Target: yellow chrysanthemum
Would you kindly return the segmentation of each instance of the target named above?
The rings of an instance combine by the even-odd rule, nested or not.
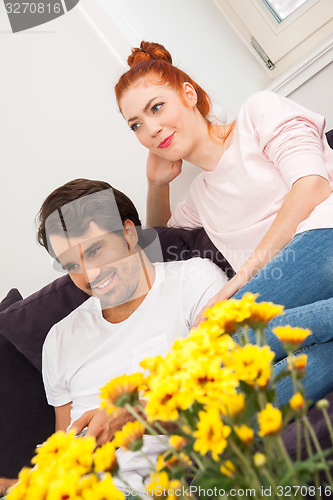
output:
[[[49,484],[48,488],[47,499],[50,500],[61,500],[65,499],[72,500],[78,500],[78,485],[80,477],[80,474],[75,471],[71,471],[60,477],[56,480]]]
[[[82,491],[81,495],[82,500],[125,500],[124,494],[116,488],[113,482],[111,475],[108,473],[106,473],[102,480],[95,483],[90,486]]]
[[[168,458],[167,458],[163,455],[158,455],[156,470],[160,471],[165,468],[171,468],[177,465],[177,466],[181,466],[187,468],[187,466],[192,464],[192,462],[190,458],[182,452],[180,452],[177,456],[175,455],[170,456],[170,454],[168,454]]]
[[[74,442],[75,436],[74,432],[67,433],[67,434],[63,431],[58,431],[50,436],[42,445],[36,449],[36,454],[31,461],[34,464],[41,464],[45,461],[49,462],[52,459],[61,459],[64,454],[71,448]]]
[[[61,465],[65,470],[75,470],[81,475],[85,474],[91,471],[93,466],[93,456],[94,450],[96,446],[96,441],[94,437],[89,436],[89,437],[80,438],[76,438],[73,442],[71,448],[64,454],[62,458]]]
[[[180,409],[186,409],[190,407],[194,400],[194,394],[188,391],[181,391],[182,385],[180,381],[173,377],[167,377],[169,378],[159,379],[156,380],[152,390],[146,392],[145,395],[148,401],[145,410],[148,416],[152,419],[156,419],[165,421],[170,420],[177,420]]]
[[[197,429],[193,434],[196,439],[194,446],[194,450],[199,452],[200,454],[205,455],[210,451],[214,460],[218,462],[219,456],[227,446],[227,438],[231,432],[231,428],[222,422],[221,415],[218,409],[210,406],[206,411],[199,411],[199,421],[197,425]]]
[[[313,333],[308,329],[304,329],[290,326],[286,325],[287,326],[276,327],[272,329],[273,333],[278,337],[287,352],[296,350],[308,336],[309,336]]]
[[[236,467],[235,466],[231,460],[225,460],[220,467],[220,472],[224,475],[228,477],[232,477],[234,476],[236,471]]]
[[[260,430],[258,434],[262,437],[272,435],[277,433],[281,430],[282,426],[282,415],[279,409],[273,407],[270,403],[267,403],[264,409],[259,412],[258,415],[259,428]]]
[[[277,305],[270,302],[266,302],[256,303],[257,294],[245,293],[241,300],[231,299],[221,302],[216,303],[213,307],[205,311],[205,314],[209,321],[213,321],[220,329],[223,332],[233,333],[239,326],[246,324],[255,328],[259,326],[263,326],[276,316],[282,313],[284,308],[282,305]]]
[[[188,439],[186,437],[178,435],[171,435],[169,441],[171,446],[178,451],[179,451],[188,443]]]
[[[234,394],[220,394],[220,402],[219,407],[223,415],[233,417],[240,414],[244,410],[245,406],[245,396],[243,393],[239,393],[235,392]]]
[[[241,441],[245,444],[248,444],[252,442],[254,438],[254,430],[244,424],[240,425],[242,426],[234,426],[234,430],[237,435]]]
[[[293,369],[300,372],[305,372],[306,367],[307,363],[307,355],[305,354],[300,354],[302,355],[294,356],[290,356],[287,358],[289,371]]]
[[[295,393],[289,402],[290,407],[295,411],[299,411],[303,409],[305,409],[306,405],[305,399],[303,397],[300,392]]]
[[[254,463],[256,467],[260,468],[266,465],[267,461],[267,456],[259,452],[256,453],[255,454],[253,458],[254,462]]]
[[[116,457],[115,453],[116,449],[114,442],[109,442],[96,449],[95,453],[93,457],[94,463],[94,470],[101,472],[112,472],[117,470],[118,466]]]
[[[145,432],[145,428],[140,422],[137,421],[133,422],[129,422],[124,425],[121,430],[116,432],[114,438],[114,443],[116,447],[122,447],[128,450],[133,451],[137,451],[142,448],[143,442],[143,436]]]
[[[263,388],[267,387],[271,373],[271,363],[275,355],[268,346],[260,347],[248,344],[229,354],[224,357],[224,365],[234,370],[236,377],[251,385],[256,384],[259,388]]]
[[[163,498],[167,500],[176,500],[177,496],[175,495],[175,490],[181,488],[181,483],[177,480],[171,480],[170,482],[167,472],[164,471],[156,473],[152,475],[150,483],[146,486],[146,493],[154,498]],[[172,493],[173,491],[174,494],[168,495],[168,492]]]
[[[102,407],[106,407],[109,413],[113,412],[116,408],[123,407],[128,403],[134,405],[138,399],[138,392],[143,382],[143,374],[138,372],[131,375],[124,375],[110,380],[101,390],[100,396],[102,400]]]

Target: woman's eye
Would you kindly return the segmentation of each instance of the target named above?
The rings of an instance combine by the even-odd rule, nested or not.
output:
[[[136,132],[140,126],[140,125],[141,124],[135,123],[134,124],[130,126],[130,129],[134,132]]]
[[[152,112],[154,113],[158,111],[159,111],[159,110],[163,105],[163,103],[159,103],[155,104],[152,108]]]

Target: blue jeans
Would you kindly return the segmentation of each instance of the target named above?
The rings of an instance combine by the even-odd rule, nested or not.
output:
[[[245,292],[259,293],[258,301],[271,301],[285,306],[285,314],[274,318],[268,325],[266,332],[267,343],[276,354],[276,360],[275,370],[279,371],[286,366],[286,354],[277,338],[271,331],[275,326],[286,325],[296,326],[311,329],[314,334],[305,340],[300,351],[305,352],[308,356],[307,374],[304,383],[307,398],[316,401],[324,396],[333,389],[333,229],[317,229],[297,234],[287,246],[243,287],[232,298],[240,299]],[[292,395],[292,388],[288,379],[284,379],[278,383],[278,396],[280,404],[287,403]],[[255,344],[255,333],[250,331],[250,342]]]

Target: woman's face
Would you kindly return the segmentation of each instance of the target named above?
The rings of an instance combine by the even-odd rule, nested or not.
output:
[[[197,97],[192,85],[185,83],[182,96],[170,86],[153,84],[146,79],[142,79],[126,91],[120,101],[120,105],[124,118],[137,137],[141,144],[157,155],[173,161],[185,158],[190,154],[195,145],[198,132],[198,121],[203,118],[196,107]]]

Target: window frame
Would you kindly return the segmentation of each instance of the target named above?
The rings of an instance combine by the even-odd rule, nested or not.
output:
[[[272,79],[276,77],[313,51],[318,49],[322,45],[326,47],[331,40],[333,46],[333,0],[311,0],[302,6],[280,23],[276,19],[263,0],[212,0],[232,24],[234,28],[252,50],[256,49],[257,55],[265,65]],[[246,18],[246,26],[244,20]]]

